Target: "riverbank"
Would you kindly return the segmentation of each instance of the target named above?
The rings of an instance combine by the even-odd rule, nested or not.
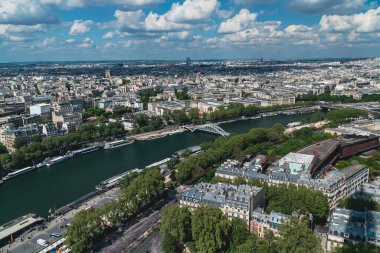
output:
[[[234,119],[225,120],[213,122],[209,121],[205,122],[205,124],[212,123],[218,125],[236,122],[242,121],[251,120],[280,115],[291,115],[300,114],[313,113],[318,110],[320,110],[320,105],[314,106],[308,106],[298,107],[270,112],[260,113],[258,115],[250,117],[246,117],[242,116]],[[127,136],[128,138],[136,140],[148,140],[165,137],[165,136],[184,132],[189,130],[176,126],[168,126],[166,128],[154,131],[136,134]]]
[[[66,160],[51,167],[43,167],[13,179],[6,183],[0,185],[0,198],[2,201],[0,211],[0,224],[13,219],[27,213],[35,213],[40,216],[47,217],[49,209],[57,209],[93,191],[100,182],[129,170],[137,168],[144,168],[153,163],[169,157],[178,150],[182,150],[188,147],[200,145],[201,143],[214,140],[218,136],[211,134],[200,132],[191,133],[189,130],[180,134],[168,135],[166,137],[152,140],[138,141],[130,145],[110,150],[104,150],[102,149]],[[230,133],[241,133],[249,131],[252,128],[270,127],[276,123],[281,123],[286,126],[289,122],[301,121],[312,114],[297,114],[295,115],[282,115],[222,124],[221,127],[226,131]]]
[[[181,128],[177,126],[170,126],[163,129],[149,132],[137,134],[129,136],[130,139],[142,141],[165,137],[168,135],[174,134],[181,133],[186,131],[186,129]]]

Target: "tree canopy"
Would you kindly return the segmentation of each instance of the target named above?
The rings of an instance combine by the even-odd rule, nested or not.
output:
[[[230,228],[229,220],[224,216],[219,208],[211,206],[199,206],[194,212],[192,220],[192,237],[195,242],[195,246],[198,251],[206,253],[212,253],[217,252],[227,247],[229,239],[228,237]]]
[[[288,252],[297,253],[306,253],[304,252],[313,253],[321,253],[323,252],[320,240],[316,236],[311,230],[307,227],[306,222],[297,220],[292,218],[289,222],[285,224],[280,227],[280,237],[278,241],[277,240],[277,245],[278,253],[290,253]]]

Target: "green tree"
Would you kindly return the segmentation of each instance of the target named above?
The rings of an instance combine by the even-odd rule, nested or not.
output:
[[[307,227],[306,222],[297,220],[292,218],[289,222],[280,227],[280,237],[277,243],[278,251],[280,253],[290,253],[288,252],[297,253],[306,253],[304,252],[313,253],[323,253],[322,247],[320,241],[312,231]]]
[[[88,252],[92,251],[93,248],[98,239],[101,234],[101,219],[94,210],[90,209],[88,210],[79,212],[75,217],[68,228],[66,232],[66,242],[73,252],[77,253]]]
[[[28,140],[25,138],[21,138],[19,137],[15,139],[13,146],[16,149],[18,149],[28,144]]]
[[[334,122],[339,123],[348,121],[362,117],[368,117],[368,113],[364,111],[356,109],[346,108],[348,109],[344,109],[332,110],[328,112],[326,118],[331,121]]]
[[[253,234],[249,236],[245,242],[237,247],[236,250],[235,250],[231,252],[242,253],[258,253],[259,240],[257,236],[254,234]]]
[[[176,248],[179,248],[179,245],[191,239],[191,214],[187,208],[181,208],[176,205],[172,205],[166,208],[165,208],[162,215],[161,220],[160,232],[163,238],[171,242],[176,242]]]
[[[178,249],[178,243],[174,237],[171,233],[167,233],[162,239],[162,248],[164,253],[175,253],[180,252]]]
[[[175,124],[182,125],[190,123],[190,119],[189,118],[184,110],[174,110],[172,113],[172,117]]]
[[[343,246],[344,247],[335,247],[332,252],[333,253],[380,253],[380,247],[377,246],[370,243],[367,243],[355,242],[355,244],[349,241],[346,241]]]
[[[171,170],[175,168],[175,166],[179,163],[179,159],[178,157],[174,157],[172,158],[167,162],[167,166],[169,170],[170,169]]]
[[[188,95],[187,90],[185,90],[181,92],[176,92],[176,96],[178,100],[189,100],[191,97]]]
[[[225,216],[224,216],[219,208],[212,206],[201,206],[194,210],[192,221],[192,236],[195,243],[196,248],[198,252],[211,253],[218,252],[227,247],[229,239],[228,237],[230,228],[229,222]]]
[[[248,228],[247,224],[244,220],[237,218],[233,218],[231,222],[231,226],[230,245],[230,249],[235,249],[242,244],[247,240],[250,234]]]
[[[8,152],[7,148],[3,145],[5,144],[0,143],[0,154],[7,154]]]
[[[160,230],[162,234],[166,234],[171,233],[175,239],[181,242],[185,242],[191,238],[191,214],[187,208],[182,208],[175,205],[172,205],[164,209],[161,220],[161,225]]]

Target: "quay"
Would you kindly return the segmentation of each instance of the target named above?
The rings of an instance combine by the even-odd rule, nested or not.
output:
[[[39,224],[43,223],[44,219],[34,214],[27,214],[27,215],[20,217],[9,222],[1,226],[0,227],[0,247],[5,244],[12,243],[14,239],[15,238],[25,231]]]

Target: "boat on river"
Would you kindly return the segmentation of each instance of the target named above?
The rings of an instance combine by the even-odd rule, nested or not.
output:
[[[81,155],[95,151],[100,149],[102,147],[100,146],[95,145],[93,146],[92,146],[76,150],[70,152],[72,155],[73,156]]]
[[[128,145],[134,143],[134,140],[116,140],[118,141],[107,142],[104,147],[104,149],[111,149],[120,147]]]
[[[61,162],[69,158],[69,156],[65,155],[64,156],[60,156],[53,158],[46,163],[46,167],[47,165],[48,167],[60,162]]]
[[[24,174],[33,170],[36,169],[36,166],[28,166],[30,167],[26,167],[22,169],[9,173],[1,179],[4,181],[5,181],[18,176]]]

